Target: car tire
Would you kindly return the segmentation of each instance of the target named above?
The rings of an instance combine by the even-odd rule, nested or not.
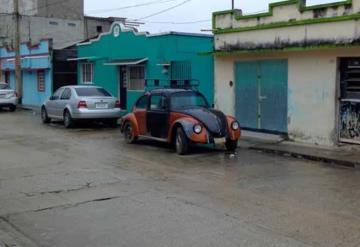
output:
[[[69,111],[67,110],[65,110],[64,115],[64,124],[65,128],[69,129],[74,127],[75,123],[74,120],[71,115]]]
[[[129,144],[133,144],[137,141],[137,137],[135,136],[133,128],[130,122],[126,122],[124,126],[123,133],[125,141]]]
[[[11,105],[9,108],[10,112],[15,112],[17,107],[15,105]]]
[[[45,107],[42,107],[41,110],[41,117],[43,124],[47,124],[50,123],[51,120],[48,116],[47,111]]]
[[[237,149],[238,143],[237,141],[232,140],[228,139],[225,144],[227,151],[233,152]]]
[[[176,152],[180,155],[184,155],[188,153],[189,146],[189,142],[187,137],[182,127],[178,127],[176,131],[175,140],[175,146]]]

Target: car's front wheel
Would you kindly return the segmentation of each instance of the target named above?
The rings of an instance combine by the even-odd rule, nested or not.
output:
[[[48,116],[47,111],[45,107],[42,107],[41,111],[41,115],[42,121],[45,125],[46,124],[50,123],[51,120]]]
[[[10,112],[15,112],[17,107],[15,106],[17,105],[11,105],[9,108]]]
[[[230,139],[228,139],[225,144],[227,151],[234,152],[237,148],[238,142]]]
[[[123,133],[125,141],[129,144],[132,144],[136,142],[137,141],[137,137],[135,135],[134,130],[130,122],[126,122],[124,128]]]
[[[175,144],[176,152],[180,155],[184,155],[188,153],[189,146],[189,142],[187,137],[185,133],[184,132],[183,128],[179,127],[178,127],[176,131]]]
[[[73,128],[75,124],[74,120],[71,115],[69,111],[67,109],[64,113],[64,124],[65,128]]]

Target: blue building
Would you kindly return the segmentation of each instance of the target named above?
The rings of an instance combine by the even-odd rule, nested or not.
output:
[[[71,47],[60,50],[52,50],[52,41],[44,38],[39,44],[33,45],[26,43],[21,44],[21,61],[23,85],[22,104],[23,106],[32,107],[38,107],[59,87],[66,85],[76,84],[77,77],[76,66],[76,62],[70,62],[66,60],[71,57],[76,57],[76,50]],[[15,89],[15,52],[12,50],[4,47],[0,49],[0,81],[3,81],[9,84],[12,89]]]
[[[42,40],[39,44],[32,46],[25,43],[21,45],[21,61],[23,84],[23,91],[22,104],[29,106],[39,106],[45,99],[51,95],[53,89],[52,86],[52,76],[51,53],[51,40]],[[11,88],[15,89],[15,52],[6,48],[0,48],[0,64],[1,76],[0,80],[9,84]]]

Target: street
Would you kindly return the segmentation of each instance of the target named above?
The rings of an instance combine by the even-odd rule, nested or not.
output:
[[[353,247],[360,246],[360,170],[240,149],[235,155],[222,151],[199,147],[186,156],[179,156],[167,145],[149,141],[141,141],[133,146],[125,144],[119,130],[95,125],[88,125],[69,130],[65,129],[61,123],[42,124],[39,116],[31,111],[19,111],[15,113],[0,111],[0,246],[99,247],[109,247],[222,246],[346,246]]]

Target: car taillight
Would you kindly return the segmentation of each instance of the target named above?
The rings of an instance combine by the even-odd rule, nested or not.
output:
[[[86,101],[79,101],[78,105],[78,109],[83,108],[87,108],[87,104]]]
[[[18,97],[18,93],[16,92],[14,92],[14,96],[17,97]]]
[[[115,103],[115,108],[121,108],[121,106],[119,105],[121,105],[119,100],[118,99]]]

